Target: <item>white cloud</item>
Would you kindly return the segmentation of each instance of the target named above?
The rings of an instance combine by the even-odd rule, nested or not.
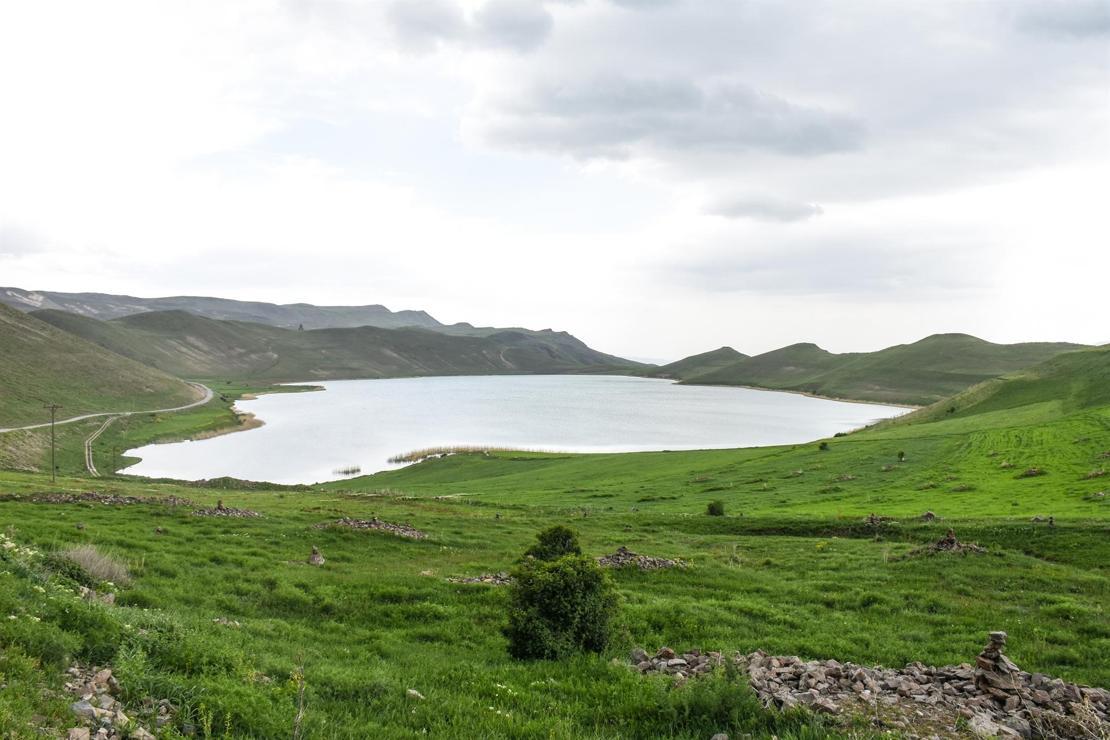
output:
[[[0,68],[19,72],[0,76],[0,282],[31,288],[154,293],[212,293],[245,298],[365,303],[427,309],[443,319],[567,328],[610,352],[670,357],[728,343],[748,352],[806,339],[839,349],[865,349],[937,331],[969,331],[994,339],[1105,339],[1105,313],[1098,277],[1109,268],[1100,194],[1106,189],[1110,142],[1102,3],[1035,1],[1004,7],[979,3],[790,2],[770,3],[483,0],[200,2],[170,7],[142,2],[83,3],[46,0],[0,7]]]

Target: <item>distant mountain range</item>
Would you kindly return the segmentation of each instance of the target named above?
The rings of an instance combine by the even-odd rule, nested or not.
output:
[[[48,309],[58,310],[96,319],[107,320],[153,311],[186,311],[192,314],[215,319],[244,321],[295,329],[302,326],[306,329],[372,326],[383,328],[419,327],[434,329],[445,328],[442,324],[424,311],[410,310],[392,311],[381,305],[349,306],[318,306],[307,304],[277,304],[208,297],[177,296],[173,297],[146,298],[98,293],[70,293],[47,291],[33,291],[0,286],[0,302],[25,312]]]
[[[672,378],[688,384],[733,385],[803,392],[827,397],[918,405],[927,405],[988,379],[1021,369],[1069,351],[1083,349],[1084,345],[1061,343],[996,344],[965,334],[937,334],[908,345],[898,345],[874,352],[833,354],[811,343],[799,343],[751,357],[726,347],[643,372],[647,376]]]
[[[452,333],[415,327],[388,329],[373,326],[295,330],[248,322],[217,320],[183,311],[159,311],[136,314],[106,321],[55,310],[34,311],[31,316],[123,356],[182,378],[227,378],[271,381],[474,374],[597,372],[636,365],[627,360],[597,352],[566,332],[516,330],[483,330],[471,328],[471,333]]]

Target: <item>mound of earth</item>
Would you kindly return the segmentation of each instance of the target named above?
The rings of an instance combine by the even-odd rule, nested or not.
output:
[[[603,567],[621,568],[626,567],[635,567],[641,570],[651,570],[676,567],[687,567],[683,560],[673,559],[668,559],[636,554],[621,545],[615,553],[597,558],[598,563]]]
[[[862,666],[833,660],[805,661],[795,656],[771,656],[759,651],[746,655],[737,654],[730,660],[748,675],[750,685],[766,706],[781,709],[803,706],[817,712],[843,717],[846,723],[859,716],[869,717],[881,728],[945,736],[960,736],[962,727],[981,737],[1071,738],[1076,737],[1102,738],[1110,734],[1110,691],[1070,683],[1043,674],[1024,672],[1003,654],[1006,632],[991,632],[988,644],[972,664],[931,668],[915,661],[901,670]],[[720,653],[693,651],[678,657],[671,648],[662,648],[652,659],[642,650],[633,650],[632,661],[640,673],[664,673],[682,680],[708,672],[724,661]]]
[[[316,525],[317,529],[336,526],[358,529],[370,529],[388,532],[397,536],[415,539],[425,539],[428,535],[424,532],[416,529],[406,524],[396,524],[383,521],[375,517],[369,520],[364,520],[342,517],[336,521]]]

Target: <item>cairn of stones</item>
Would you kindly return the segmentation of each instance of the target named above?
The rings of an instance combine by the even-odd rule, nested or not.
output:
[[[322,566],[326,561],[325,559],[316,546],[312,546],[310,555],[308,559],[308,563],[315,566]]]

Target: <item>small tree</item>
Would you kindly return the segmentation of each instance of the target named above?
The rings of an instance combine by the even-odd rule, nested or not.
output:
[[[900,462],[904,462],[906,457],[906,453],[903,451],[899,451],[898,454],[898,458]]]
[[[524,554],[525,558],[531,557],[537,560],[552,561],[568,555],[581,555],[581,550],[576,533],[572,530],[562,525],[556,525],[544,530],[537,534],[537,542],[530,547]]]
[[[826,441],[822,441],[819,445],[819,450],[824,451],[830,450],[829,449],[829,443]]]
[[[513,571],[513,581],[509,588],[509,621],[503,631],[509,642],[508,649],[511,656],[517,659],[562,659],[579,652],[601,653],[609,643],[612,629],[611,624],[617,612],[618,603],[616,593],[608,576],[593,559],[579,554],[571,554],[552,560],[528,559]]]
[[[714,500],[707,505],[706,513],[710,516],[725,516],[725,505],[723,501],[719,500]]]

